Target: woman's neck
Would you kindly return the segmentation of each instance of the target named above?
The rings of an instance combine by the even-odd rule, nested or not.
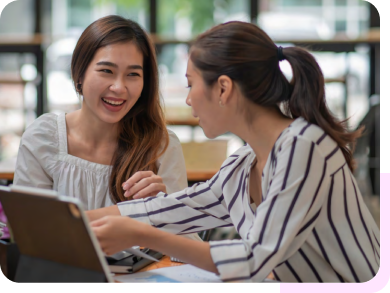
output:
[[[243,114],[235,121],[240,122],[235,124],[235,128],[232,132],[240,137],[249,144],[254,151],[260,167],[264,165],[275,143],[282,131],[290,125],[293,121],[293,119],[284,116],[279,110],[260,107],[257,107],[256,111],[252,111],[252,117],[254,117],[250,124],[249,124]]]
[[[82,109],[75,111],[71,113],[67,114],[66,122],[67,122],[68,133],[81,139],[89,145],[97,147],[101,145],[107,145],[116,144],[118,127],[118,123],[114,124],[105,122],[101,120],[95,115],[82,108]]]

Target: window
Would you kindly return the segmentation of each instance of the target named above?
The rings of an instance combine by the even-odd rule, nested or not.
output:
[[[258,25],[262,28],[276,41],[290,44],[297,41],[314,40],[324,41],[336,38],[353,39],[365,34],[368,30],[369,10],[369,3],[359,0],[340,1],[310,0],[262,0],[258,17]],[[340,119],[344,119],[348,116],[352,116],[348,123],[352,128],[356,127],[368,109],[369,79],[367,75],[369,64],[368,50],[363,48],[357,52],[349,53],[319,52],[312,52],[322,69],[326,80],[326,92],[327,102],[332,112],[337,115]]]
[[[284,6],[321,6],[322,4],[322,0],[279,0],[280,4]]]
[[[68,20],[68,26],[71,27],[79,27],[83,28],[87,27],[90,23],[92,11],[92,7],[91,2],[90,0],[69,0],[67,3],[67,11],[66,15],[68,16],[67,22]]]
[[[275,34],[276,27],[280,30],[288,30],[286,34],[296,38],[296,34],[300,35],[304,31],[308,32],[312,31],[311,35],[317,34],[316,38],[325,39],[331,39],[336,33],[341,32],[345,33],[349,38],[355,38],[360,34],[368,31],[369,7],[370,4],[362,0],[352,0],[346,1],[332,0],[328,1],[322,0],[262,0],[260,3],[260,25],[264,25],[269,26],[269,35]],[[365,25],[358,25],[363,22]],[[313,37],[309,34],[308,37]]]
[[[21,136],[26,126],[36,118],[35,110],[36,104],[36,89],[34,84],[37,80],[36,67],[36,60],[34,55],[22,52],[18,53],[7,52],[0,53],[0,161],[16,156]],[[0,24],[0,37],[4,43],[8,41],[11,45],[16,35],[21,34],[25,36],[29,36],[33,35],[35,26],[34,1],[15,1],[8,4],[1,13]]]
[[[52,0],[52,22],[53,32],[52,36],[54,40],[47,49],[46,53],[47,77],[47,97],[48,103],[47,108],[48,112],[70,112],[80,108],[80,98],[76,95],[71,77],[70,68],[72,54],[78,39],[85,28],[95,20],[106,15],[117,14],[136,21],[145,28],[148,27],[147,16],[149,9],[147,1],[139,0],[121,0],[117,1],[111,0]]]
[[[30,35],[34,33],[35,23],[35,17],[34,10],[35,8],[34,1],[15,1],[8,4],[4,9],[1,14],[0,21],[0,35],[7,36],[5,35],[21,34]]]
[[[221,0],[209,1],[211,0],[159,0],[157,3],[157,19],[158,23],[157,28],[157,33],[162,36],[184,40],[190,39],[217,24],[231,20],[249,21],[249,1]]]

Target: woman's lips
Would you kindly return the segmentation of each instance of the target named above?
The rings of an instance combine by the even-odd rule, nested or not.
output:
[[[121,110],[126,102],[126,100],[108,97],[103,97],[105,98],[101,98],[101,100],[103,104],[106,109],[112,112],[117,112]]]

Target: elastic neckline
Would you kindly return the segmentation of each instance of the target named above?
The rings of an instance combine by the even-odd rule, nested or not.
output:
[[[59,150],[60,160],[64,161],[71,164],[79,167],[83,169],[100,173],[102,172],[110,174],[111,172],[112,166],[108,165],[105,165],[93,162],[68,154],[67,137],[67,130],[65,117],[66,113],[62,113],[58,115],[57,122],[58,128],[59,146]]]

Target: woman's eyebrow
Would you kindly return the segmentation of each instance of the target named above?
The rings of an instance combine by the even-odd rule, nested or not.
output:
[[[106,61],[101,61],[95,64],[97,65],[101,65],[113,67],[118,68],[118,65],[112,62]],[[143,70],[143,67],[139,65],[130,65],[126,67],[129,69],[138,69]]]

